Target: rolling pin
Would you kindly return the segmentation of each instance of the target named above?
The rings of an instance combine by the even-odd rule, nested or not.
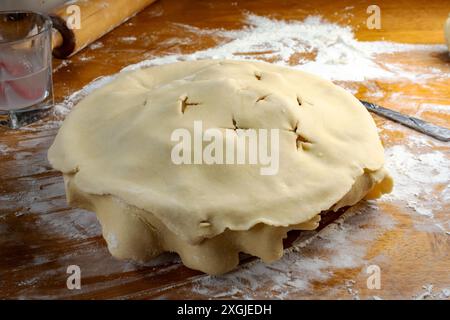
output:
[[[53,55],[57,58],[66,58],[76,53],[99,38],[124,22],[155,1],[155,0],[73,0],[54,10],[49,14],[53,23],[53,29],[52,41]],[[74,10],[72,9],[74,5],[79,6],[80,20],[80,28],[69,28],[67,24],[67,19],[73,19]]]

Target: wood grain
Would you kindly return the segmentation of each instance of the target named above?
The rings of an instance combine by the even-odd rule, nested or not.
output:
[[[428,298],[449,298],[443,295],[450,286],[450,243],[448,228],[450,204],[440,196],[449,183],[424,183],[423,188],[431,190],[436,197],[432,219],[418,214],[404,203],[379,200],[376,205],[362,204],[362,213],[348,218],[342,225],[353,233],[336,232],[343,237],[339,243],[350,245],[346,250],[334,250],[325,236],[312,233],[304,234],[304,239],[313,239],[309,245],[289,254],[284,263],[274,265],[263,274],[259,288],[253,289],[250,283],[236,283],[240,272],[251,274],[263,268],[258,260],[247,263],[242,270],[218,279],[187,269],[171,254],[159,260],[159,264],[143,266],[116,260],[109,255],[94,214],[66,206],[62,176],[48,165],[46,153],[57,131],[57,127],[44,125],[58,119],[50,117],[46,121],[15,132],[0,127],[0,298],[12,299],[25,298],[138,299],[161,298],[264,298],[369,299],[374,297],[407,299],[418,297],[432,285],[432,291]],[[369,1],[270,1],[266,0],[220,1],[165,0],[157,2],[126,23],[100,39],[102,46],[88,48],[66,61],[54,60],[54,85],[56,100],[60,101],[98,77],[116,73],[123,67],[149,58],[178,52],[189,53],[216,45],[219,40],[210,34],[193,34],[179,25],[211,29],[215,28],[234,29],[243,27],[245,12],[287,20],[301,20],[310,15],[320,15],[331,21],[351,26],[359,40],[386,40],[407,43],[443,44],[443,23],[450,9],[450,2],[436,0],[380,1],[383,29],[369,31],[365,26]],[[437,77],[422,83],[406,81],[337,82],[357,93],[356,97],[417,116],[440,125],[450,127],[450,115],[427,108],[426,103],[450,107],[450,79]],[[410,65],[412,72],[434,68],[449,72],[450,60],[443,52],[415,51],[398,53],[377,57],[383,61]],[[375,116],[383,142],[387,148],[405,145],[410,137],[420,137],[415,133]],[[300,269],[276,269],[293,261],[319,261],[323,261],[320,278],[311,276],[307,285],[294,281],[305,277]],[[374,290],[367,289],[365,267],[370,264],[380,265],[382,272],[382,289]],[[450,146],[429,139],[427,144],[414,147],[411,152],[416,155],[438,151],[445,155],[449,165]],[[66,289],[67,265],[80,265],[82,272],[82,290]],[[138,39],[130,44],[119,39],[133,35]],[[342,262],[351,257],[361,262],[347,265]],[[279,287],[281,277],[289,273],[291,278]],[[365,238],[352,235],[365,233],[372,236]],[[185,37],[191,39],[187,42],[178,42]],[[445,230],[437,228],[439,223]]]

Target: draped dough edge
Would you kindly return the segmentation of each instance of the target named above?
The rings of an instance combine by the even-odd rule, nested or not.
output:
[[[319,225],[320,213],[316,214],[313,218],[305,222],[284,227],[267,225],[260,223],[245,231],[227,229],[222,233],[211,238],[206,238],[196,244],[192,244],[185,241],[167,227],[152,213],[128,204],[117,197],[112,195],[95,195],[83,192],[75,184],[73,178],[74,174],[64,174],[66,193],[69,204],[95,212],[102,227],[102,233],[111,254],[118,259],[129,259],[139,262],[146,262],[165,252],[176,252],[187,267],[213,275],[217,275],[232,271],[239,263],[239,253],[246,253],[260,258],[265,262],[270,262],[280,259],[283,255],[283,240],[291,230],[315,230]],[[362,199],[375,199],[392,190],[392,180],[384,169],[373,171],[366,170],[363,175],[357,178],[350,191],[330,209],[335,211],[342,207],[354,205]]]

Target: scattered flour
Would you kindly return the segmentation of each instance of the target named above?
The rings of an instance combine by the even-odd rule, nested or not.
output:
[[[432,76],[450,76],[445,74],[432,72],[428,74],[423,72],[416,74],[404,70],[399,66],[380,65],[376,60],[376,55],[406,51],[440,51],[445,50],[444,46],[434,45],[415,45],[384,42],[363,42],[356,40],[350,28],[327,22],[316,16],[307,18],[303,21],[289,22],[248,14],[247,19],[248,26],[242,29],[229,31],[212,29],[201,29],[186,25],[176,24],[196,34],[212,35],[225,40],[215,47],[189,54],[174,54],[150,59],[125,67],[122,72],[138,69],[144,67],[180,61],[212,58],[233,59],[268,60],[281,65],[288,65],[294,68],[311,72],[333,80],[343,80],[360,81],[377,78],[401,78],[410,79],[428,78]],[[21,128],[25,130],[38,130],[56,128],[60,126],[63,118],[77,102],[94,90],[113,80],[115,75],[97,78],[81,89],[67,97],[64,101],[55,105],[56,121],[43,123],[35,128]],[[316,54],[315,60],[301,59],[294,64],[290,63],[291,57],[300,54]],[[430,108],[446,110],[446,106],[435,105],[431,106],[423,104],[422,111]],[[98,41],[90,45],[91,50],[103,47],[103,43]],[[134,41],[136,37],[121,37],[126,41]],[[55,70],[67,66],[69,63],[63,62]]]
[[[450,159],[442,151],[433,151],[419,154],[415,154],[403,145],[396,145],[386,150],[386,167],[392,176],[395,182],[394,191],[390,194],[385,196],[382,200],[399,200],[404,202],[410,208],[415,210],[418,214],[433,217],[433,210],[440,209],[435,205],[441,202],[439,197],[450,198],[450,191],[447,187],[439,195],[432,190],[422,187],[440,183],[447,184],[450,182]]]
[[[448,204],[450,204],[450,144],[438,141],[397,124],[388,122],[383,125],[384,130],[394,130],[403,133],[405,137],[401,143],[391,146],[387,146],[385,151],[386,161],[386,167],[394,179],[394,188],[393,192],[382,197],[381,202],[391,202],[413,210],[406,211],[413,216],[413,224],[417,230],[434,233],[450,233],[450,221],[447,217]],[[419,154],[413,150],[422,150]]]
[[[2,144],[0,144],[0,155],[9,153],[10,151],[14,151],[6,145]]]
[[[410,51],[433,51],[440,52],[446,50],[444,45],[416,45],[385,42],[364,42],[356,40],[351,28],[328,22],[317,16],[308,17],[303,21],[289,22],[250,14],[246,17],[247,27],[238,30],[202,29],[187,25],[175,24],[198,35],[208,35],[223,39],[217,46],[207,49],[188,54],[173,54],[165,56],[152,58],[123,68],[121,72],[133,70],[154,65],[158,65],[185,60],[214,59],[264,60],[317,74],[332,80],[338,80],[361,81],[379,78],[416,80],[434,77],[448,77],[450,74],[435,71],[414,73],[399,65],[386,64],[382,65],[376,60],[376,55]],[[56,113],[62,115],[67,114],[76,102],[96,88],[112,80],[114,76],[98,78],[56,106]],[[292,58],[298,55],[316,55],[313,60],[301,58],[293,63]],[[91,50],[103,47],[102,42],[96,42],[90,45]],[[121,37],[127,41],[134,41],[136,37]]]
[[[450,298],[450,288],[445,288],[438,292],[433,292],[434,287],[433,284],[427,284],[423,286],[422,285],[423,292],[422,292],[412,297],[416,300],[433,300],[438,299],[442,300]]]
[[[432,297],[433,284],[428,284],[423,286],[422,289],[424,289],[424,292],[414,297],[416,301],[417,300],[424,300]]]
[[[359,291],[353,288],[353,287],[356,283],[356,281],[352,280],[348,280],[344,282],[348,293],[351,295],[353,300],[360,300]]]
[[[450,105],[443,105],[428,103],[422,103],[420,106],[420,111],[419,109],[418,115],[420,115],[424,112],[427,111],[431,111],[444,114],[450,115]]]
[[[98,41],[95,42],[90,45],[89,46],[90,49],[94,50],[104,47],[104,44],[102,42]]]
[[[53,72],[56,72],[61,69],[66,67],[71,63],[70,60],[62,60],[60,64],[54,68],[53,67]]]
[[[441,291],[440,298],[450,298],[450,288],[446,289],[444,289]]]
[[[198,279],[192,289],[195,293],[215,298],[220,297],[236,297],[248,299],[254,299],[256,292],[267,295],[256,298],[284,298],[294,288],[296,292],[308,291],[314,282],[328,280],[333,274],[333,270],[341,268],[362,268],[365,264],[366,244],[375,239],[385,231],[390,229],[396,224],[389,216],[378,214],[372,203],[357,204],[356,206],[348,210],[345,216],[316,234],[315,239],[306,246],[301,246],[296,250],[286,250],[285,255],[279,260],[268,265],[258,260],[245,265],[234,271],[220,277],[208,276]],[[348,280],[344,286],[352,299],[359,299],[358,291],[353,289],[354,280]],[[353,250],[348,250],[349,246]]]
[[[302,21],[289,22],[282,20],[276,20],[250,14],[246,17],[248,26],[242,29],[229,31],[203,29],[202,32],[225,39],[222,43],[215,47],[189,54],[178,54],[161,57],[156,57],[125,68],[124,70],[131,70],[145,66],[169,63],[182,60],[213,59],[234,59],[267,60],[282,65],[289,65],[294,68],[311,72],[332,80],[342,80],[361,81],[374,78],[413,79],[427,78],[431,75],[417,74],[404,70],[400,66],[389,64],[380,65],[374,57],[378,54],[385,54],[409,51],[446,51],[445,45],[416,45],[385,42],[364,42],[356,40],[353,32],[350,28],[327,22],[316,16],[309,17]],[[308,59],[301,59],[296,63],[291,63],[292,58],[299,54],[310,55],[316,55],[312,62]],[[445,74],[432,72],[432,76],[445,76]]]
[[[83,62],[93,60],[93,58],[95,57],[91,56],[80,55],[78,58],[78,60]]]
[[[122,37],[118,39],[122,42],[129,43],[135,42],[137,39],[137,37],[133,36],[125,36],[127,37]]]

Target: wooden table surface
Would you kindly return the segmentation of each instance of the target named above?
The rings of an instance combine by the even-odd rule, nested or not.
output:
[[[182,266],[175,255],[166,255],[145,266],[117,260],[111,257],[101,236],[100,227],[93,213],[70,207],[66,204],[62,176],[50,167],[46,158],[47,150],[58,130],[60,115],[52,115],[44,121],[16,131],[0,128],[0,298],[12,299],[41,298],[83,298],[163,298],[205,298],[364,299],[448,299],[450,294],[449,180],[450,144],[442,143],[375,116],[387,154],[388,166],[397,171],[397,195],[369,203],[365,202],[350,210],[343,222],[332,224],[318,232],[303,233],[298,245],[290,249],[282,260],[267,266],[257,260],[247,261],[236,271],[221,277],[210,277]],[[382,30],[369,30],[365,26],[369,1],[269,1],[265,0],[225,1],[162,0],[154,4],[77,55],[65,61],[54,60],[54,85],[56,102],[60,102],[96,78],[116,73],[126,66],[147,59],[177,53],[189,53],[216,46],[222,40],[210,32],[194,32],[188,26],[204,29],[239,29],[244,27],[246,13],[299,22],[309,15],[321,15],[329,21],[352,27],[359,41],[384,40],[403,43],[444,44],[443,23],[450,10],[450,1],[434,0],[378,1],[382,15]],[[397,52],[377,56],[378,61],[393,63],[417,75],[434,70],[425,80],[398,79],[337,82],[362,98],[450,128],[450,59],[441,45],[427,49]],[[81,290],[68,290],[66,286],[68,265],[78,265],[81,269]],[[366,268],[371,265],[380,266],[381,289],[368,289]]]

